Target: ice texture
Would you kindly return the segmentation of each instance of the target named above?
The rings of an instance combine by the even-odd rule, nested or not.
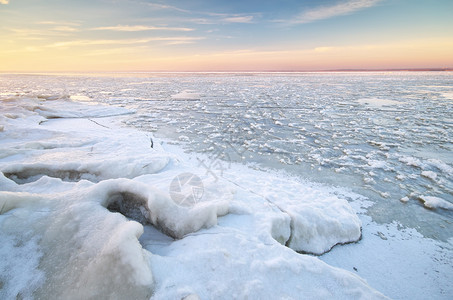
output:
[[[369,286],[363,279],[348,271],[331,267],[315,257],[300,254],[293,250],[321,254],[339,243],[355,241],[360,238],[360,221],[345,199],[328,191],[319,191],[301,182],[244,167],[221,178],[213,178],[199,165],[187,162],[184,153],[168,152],[152,134],[122,127],[118,115],[127,115],[131,111],[97,104],[86,107],[66,96],[41,96],[25,95],[2,99],[0,149],[0,220],[1,252],[0,298],[45,298],[88,299],[92,298],[135,299],[187,297],[214,298],[280,297],[351,298],[384,299],[383,295]],[[203,181],[203,197],[189,207],[176,205],[167,191],[173,178],[184,172],[198,173]]]

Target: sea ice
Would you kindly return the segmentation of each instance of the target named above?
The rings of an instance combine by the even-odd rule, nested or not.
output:
[[[4,234],[3,220],[15,214],[33,221],[55,210],[46,200],[54,200],[63,208],[72,194],[114,184],[109,211],[96,200],[94,205],[107,214],[106,220],[114,215],[126,222],[129,217],[145,223],[148,212],[144,205],[123,205],[143,198],[144,194],[168,195],[170,182],[182,172],[196,173],[202,180],[205,192],[197,205],[208,208],[200,214],[213,216],[217,206],[217,225],[190,233],[176,240],[147,223],[139,241],[149,263],[156,298],[181,298],[197,294],[202,298],[262,295],[272,297],[313,298],[335,294],[329,290],[324,295],[320,290],[331,282],[332,274],[327,267],[313,282],[299,274],[313,274],[307,269],[291,273],[287,265],[278,261],[284,250],[290,260],[303,257],[285,245],[303,252],[322,253],[336,244],[357,240],[363,226],[362,239],[353,244],[336,247],[320,259],[333,252],[342,253],[335,264],[364,277],[374,287],[394,298],[408,299],[432,297],[447,299],[452,294],[451,243],[451,210],[439,208],[447,203],[427,200],[427,204],[444,203],[436,209],[424,209],[419,195],[428,195],[452,203],[451,117],[452,103],[441,95],[451,93],[452,75],[447,72],[359,73],[224,74],[119,74],[94,77],[90,74],[68,75],[0,75],[0,171],[0,189],[8,199],[23,199],[0,203],[0,231]],[[4,237],[9,241],[14,238],[16,257],[6,248],[0,248],[9,263],[0,262],[7,271],[0,281],[0,298],[29,297],[37,288],[52,290],[45,268],[37,269],[36,264],[46,260],[38,232],[30,231],[37,239],[25,248],[33,252],[26,266],[29,276],[17,281],[9,267],[20,263],[20,247],[30,240],[21,232],[33,226],[19,225],[18,231]],[[324,186],[307,185],[302,178],[350,189],[369,198],[375,205],[367,208],[367,214],[384,225],[370,232],[370,224],[358,222],[353,213],[361,210],[350,197]],[[398,220],[398,227],[416,228],[424,237],[406,236],[408,244],[395,242],[393,231],[386,231],[387,223]],[[350,291],[358,286],[367,299],[371,292],[353,279],[351,285],[332,284],[330,288],[338,291],[338,298],[356,298]],[[311,220],[303,219],[312,202],[320,202]],[[265,263],[256,256],[270,250],[268,258],[276,263]],[[246,163],[252,168],[267,170],[250,173],[250,168],[240,168],[233,162]],[[334,211],[347,199],[354,209],[351,213],[346,205],[344,210]],[[438,174],[434,181],[420,174],[426,170]],[[268,170],[282,169],[293,177],[288,178]],[[79,255],[79,248],[69,249],[63,241],[61,248]],[[205,155],[179,153],[181,145],[188,152],[203,152]],[[329,199],[336,203],[330,209],[321,202]],[[126,187],[136,187],[141,191],[131,195]],[[367,243],[375,238],[382,243],[380,247]],[[252,261],[264,268],[248,268]],[[141,131],[126,130],[123,125],[135,127]],[[38,208],[25,199],[37,199]],[[308,232],[317,237],[303,241]],[[130,245],[135,245],[136,236],[132,234]],[[14,202],[18,207],[4,212]],[[169,233],[179,228],[170,224]],[[85,227],[88,236],[93,227]],[[199,242],[205,249],[194,248]],[[230,291],[243,290],[243,295]],[[330,224],[324,233],[324,223]],[[234,243],[232,251],[227,241]],[[429,248],[436,242],[440,247]],[[296,223],[305,227],[293,228]],[[132,274],[126,267],[123,273]],[[317,259],[310,261],[317,267]],[[67,265],[68,270],[78,265]]]
[[[0,120],[3,130],[0,141],[0,235],[2,239],[0,250],[4,258],[0,264],[0,297],[5,298],[17,297],[54,298],[131,298],[135,299],[185,297],[198,295],[202,298],[293,297],[323,298],[327,297],[380,299],[385,297],[370,287],[359,277],[347,271],[331,267],[314,257],[299,254],[292,250],[321,254],[336,244],[360,239],[360,222],[347,201],[327,192],[274,176],[270,182],[263,176],[268,174],[247,169],[229,174],[220,180],[210,178],[208,173],[203,176],[204,190],[203,198],[191,207],[178,206],[168,194],[168,184],[178,173],[205,171],[199,167],[184,163],[180,155],[167,152],[147,134],[119,126],[112,114],[127,113],[122,109],[93,106],[86,108],[72,102],[66,97],[17,98],[7,100],[2,112],[7,111]],[[166,245],[156,246],[153,242],[140,239],[144,231],[144,226],[153,226],[173,238],[161,239]],[[235,175],[241,184],[232,181]],[[149,249],[157,249],[154,255]]]

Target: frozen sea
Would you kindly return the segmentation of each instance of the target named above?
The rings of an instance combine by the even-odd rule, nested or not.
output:
[[[397,222],[404,226],[417,229],[424,236],[445,241],[453,236],[453,74],[449,72],[436,73],[398,72],[388,73],[179,73],[88,74],[75,76],[41,75],[13,75],[2,78],[3,95],[30,93],[69,95],[73,100],[104,103],[127,108],[136,111],[124,122],[139,129],[152,132],[158,137],[171,140],[190,152],[204,153],[205,157],[200,156],[200,164],[213,176],[219,176],[235,162],[252,165],[256,168],[282,169],[300,178],[347,188],[369,198],[374,204],[367,212],[376,221],[382,223]],[[440,198],[442,208],[427,208],[425,204],[425,196]]]
[[[146,135],[146,146],[160,147],[192,165],[185,171],[197,169],[204,184],[205,192],[223,201],[231,196],[217,185],[224,182],[238,189],[234,197],[244,199],[240,204],[230,205],[230,214],[217,213],[219,228],[244,228],[250,220],[237,217],[247,211],[247,199],[262,198],[292,218],[290,239],[284,233],[272,231],[272,238],[301,253],[323,254],[336,244],[357,241],[356,228],[362,227],[362,238],[358,243],[339,246],[319,258],[329,264],[361,275],[370,285],[391,298],[410,299],[433,296],[447,300],[453,293],[453,287],[448,280],[453,274],[452,256],[453,236],[453,72],[331,72],[327,73],[167,73],[31,74],[0,74],[0,99],[36,99],[42,101],[63,100],[93,108],[93,112],[76,115],[69,113],[40,113],[46,109],[37,106],[30,110],[47,118],[48,123],[84,117],[100,129],[111,125],[103,120],[107,118],[119,121],[122,128],[136,129]],[[25,170],[14,154],[2,154],[0,163],[3,173],[18,186],[32,185],[42,175]],[[183,250],[163,235],[148,242],[142,240],[159,233],[147,226],[140,242],[146,249],[163,257],[169,253],[175,256]],[[298,234],[294,226],[312,223],[326,224],[327,229],[332,218],[345,229],[328,231],[318,242],[314,233],[312,246],[306,246],[295,237],[308,235],[304,228]],[[143,183],[157,182],[166,193],[171,180],[182,168],[161,177],[148,174],[168,171],[169,165],[146,172],[133,170],[127,177]],[[174,282],[158,283],[156,298],[196,294],[207,297],[218,296],[215,292],[186,287],[175,292],[167,293],[170,286],[184,283],[186,279],[175,276]],[[96,165],[95,179],[85,174],[79,178],[101,183],[105,179],[123,177],[109,174]],[[339,203],[337,215],[327,212],[329,198]],[[234,298],[258,295],[252,281],[249,294],[228,295]],[[231,245],[245,242],[239,239],[227,242],[222,251],[232,253]],[[347,201],[361,219],[356,222],[342,200]],[[196,249],[212,242],[184,240]],[[152,269],[156,277],[169,276],[164,269]],[[178,239],[188,233],[170,229]],[[196,259],[202,260],[207,257],[194,250]],[[126,138],[127,145],[134,148],[135,140]],[[74,177],[65,167],[65,180]],[[55,185],[55,193],[60,193],[66,183],[61,186]],[[314,299],[333,294],[311,294]],[[311,216],[305,210],[317,210],[316,216]],[[305,208],[298,206],[306,201],[312,203]],[[26,190],[39,193],[35,185]],[[98,104],[106,105],[104,116]],[[47,170],[45,175],[51,178],[57,177]],[[398,287],[393,283],[398,280],[405,281]],[[47,161],[41,157],[31,163]],[[40,143],[50,138],[39,136]],[[225,240],[232,239],[236,235],[227,235]],[[380,259],[369,263],[378,254]],[[215,258],[218,262],[223,261],[223,256]],[[273,263],[284,265],[288,260]],[[36,248],[36,242],[26,247]],[[380,253],[370,253],[372,247]],[[77,143],[85,145],[82,137]],[[122,148],[116,144],[112,151]],[[266,216],[263,220],[278,218]],[[58,111],[56,103],[51,109]],[[14,147],[22,149],[17,142]],[[76,161],[83,159],[74,155]]]

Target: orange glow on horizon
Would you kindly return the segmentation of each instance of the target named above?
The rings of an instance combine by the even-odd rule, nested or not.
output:
[[[94,48],[89,45],[68,47],[23,47],[21,51],[10,50],[7,43],[0,46],[0,71],[4,72],[11,71],[37,72],[42,71],[121,71],[286,71],[351,69],[418,68],[453,68],[453,39],[433,39],[431,40],[409,41],[392,44],[347,46],[348,47],[335,47],[323,46],[312,49],[299,50],[273,51],[246,50],[223,52],[210,52],[195,54],[166,53],[154,51],[145,47]]]

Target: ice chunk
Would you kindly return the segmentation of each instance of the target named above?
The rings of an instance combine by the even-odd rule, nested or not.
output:
[[[268,174],[264,177],[249,170],[242,175],[236,175],[236,182],[241,182],[242,188],[255,190],[257,194],[264,198],[271,205],[272,211],[289,216],[290,235],[285,244],[296,251],[317,254],[325,253],[337,244],[353,242],[359,240],[361,236],[361,222],[347,201],[319,188],[314,188],[309,185],[287,177]],[[288,226],[287,219],[280,219],[273,217],[273,225],[265,227],[269,230],[272,229],[272,236],[280,236],[279,242],[286,236],[284,227],[277,230],[276,226]],[[253,212],[258,214],[262,209]]]
[[[401,202],[406,203],[410,200],[409,199],[406,195],[404,198],[403,196],[400,200]]]
[[[418,159],[414,157],[406,156],[399,158],[399,161],[404,163],[410,166],[421,168],[423,167],[423,163]]]
[[[182,99],[195,100],[200,98],[200,95],[197,93],[191,90],[185,90],[181,92],[173,95],[171,97],[174,99]]]
[[[437,174],[435,172],[431,171],[423,171],[422,170],[421,175],[432,180],[435,180],[437,178]]]
[[[448,210],[453,210],[453,204],[441,198],[433,196],[423,196],[423,195],[419,197],[423,202],[425,207],[433,209],[436,208],[440,208]]]
[[[333,196],[307,203],[284,205],[284,209],[291,217],[292,221],[291,225],[292,231],[291,236],[286,245],[297,251],[319,254],[325,253],[337,244],[352,242],[359,240],[361,236],[361,222],[347,202]]]

